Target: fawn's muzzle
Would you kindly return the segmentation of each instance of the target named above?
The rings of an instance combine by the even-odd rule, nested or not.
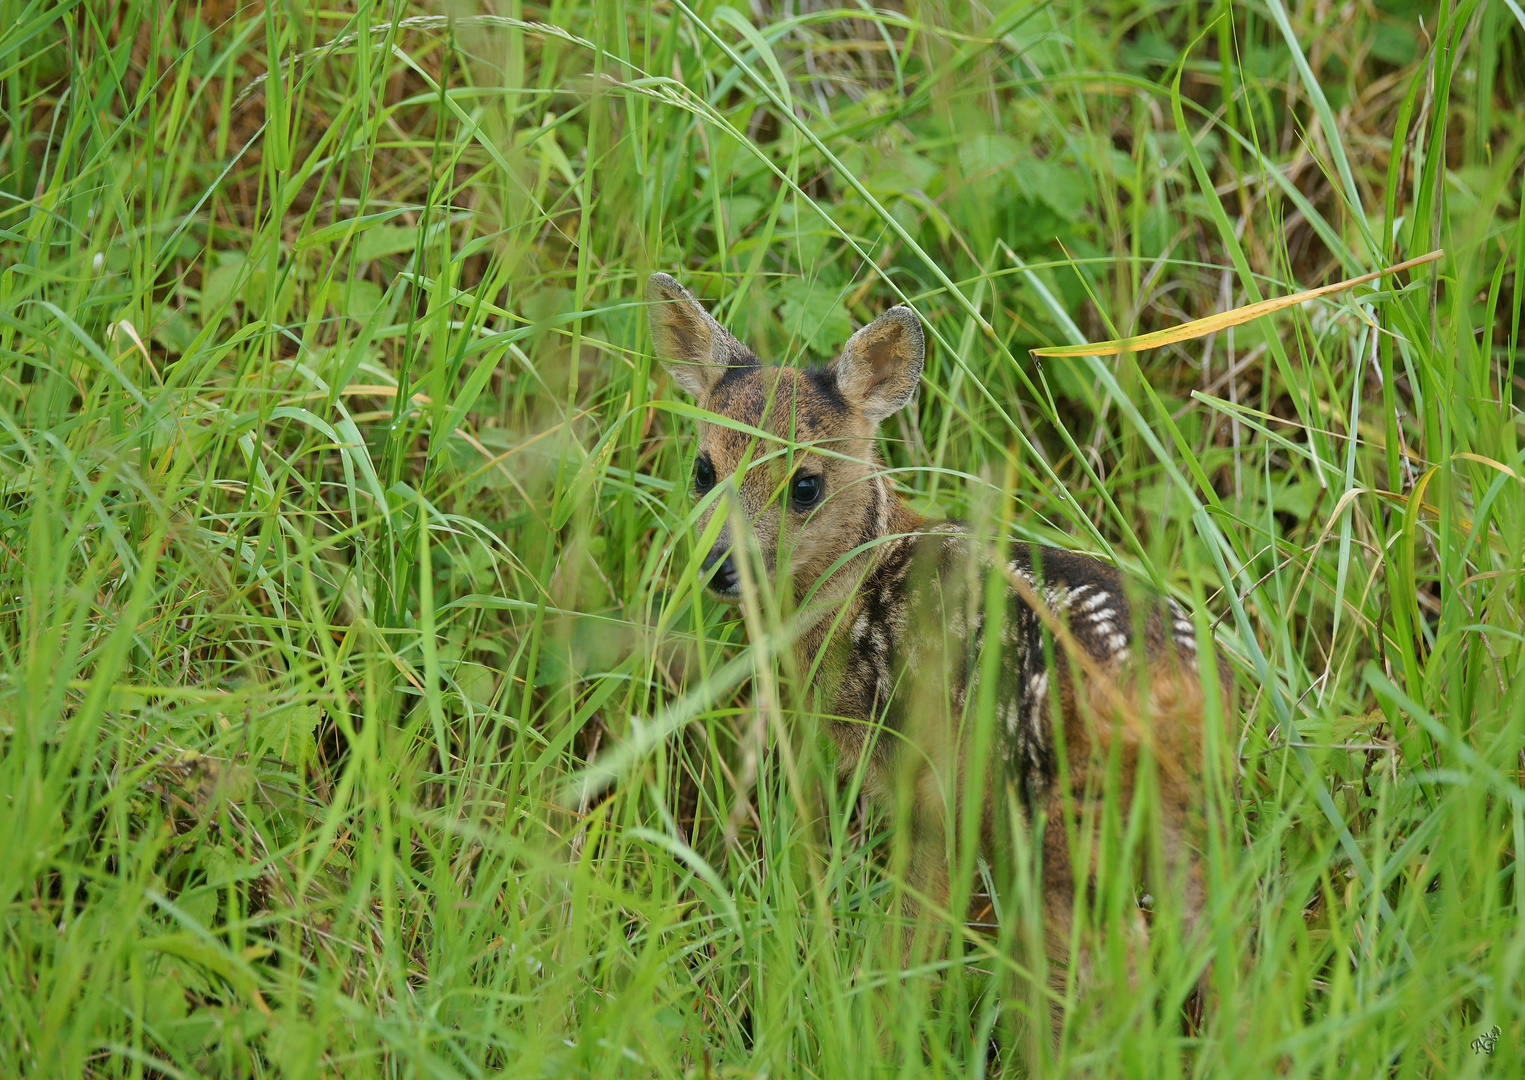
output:
[[[702,560],[702,569],[707,572],[713,569],[714,573],[709,582],[709,586],[714,592],[726,596],[734,596],[738,590],[739,579],[729,545],[725,544],[717,544]]]

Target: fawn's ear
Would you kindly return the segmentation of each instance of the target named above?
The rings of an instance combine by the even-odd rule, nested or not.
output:
[[[889,309],[873,322],[854,333],[829,369],[835,374],[838,387],[848,404],[876,424],[903,407],[910,399],[918,385],[925,358],[924,336],[919,319],[909,307],[897,306]]]
[[[656,354],[669,374],[689,395],[702,402],[728,369],[739,367],[754,367],[758,365],[756,357],[712,318],[687,290],[668,274],[654,273],[648,279],[646,294],[652,336]]]

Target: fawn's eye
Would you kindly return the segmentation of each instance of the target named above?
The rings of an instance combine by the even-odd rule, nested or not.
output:
[[[790,483],[790,498],[795,511],[806,511],[818,503],[824,491],[824,478],[818,474],[807,474],[802,472],[796,474]]]
[[[715,478],[713,467],[707,456],[700,456],[695,460],[693,484],[696,495],[703,495],[714,486]]]

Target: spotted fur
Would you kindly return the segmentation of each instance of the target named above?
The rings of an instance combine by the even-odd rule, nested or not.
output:
[[[945,815],[977,812],[986,844],[995,841],[996,798],[1008,781],[1024,818],[1060,822],[1065,803],[1097,801],[1095,766],[1114,748],[1123,756],[1121,807],[1130,805],[1138,757],[1147,745],[1158,767],[1167,857],[1191,918],[1202,902],[1192,831],[1204,708],[1198,676],[1196,626],[1177,600],[1161,600],[1095,558],[1047,547],[1016,545],[1002,556],[961,522],[924,520],[893,496],[873,446],[877,423],[907,403],[919,380],[925,350],[919,322],[908,308],[894,308],[852,336],[839,357],[819,370],[765,365],[714,321],[676,281],[659,273],[647,287],[655,341],[671,375],[708,410],[768,433],[766,441],[722,424],[701,423],[695,457],[727,490],[730,502],[714,501],[699,521],[702,533],[717,509],[728,515],[706,563],[718,581],[741,549],[817,618],[796,642],[799,671],[818,670],[817,704],[830,721],[842,772],[851,773],[867,754],[867,789],[879,798],[910,790],[916,885],[936,900],[946,887]],[[990,648],[1000,648],[994,702],[1001,769],[981,807],[949,806],[946,795],[971,766],[962,723]],[[1065,956],[1075,879],[1064,828],[1052,823],[1042,834],[1046,934],[1055,957]],[[804,510],[790,503],[791,484],[806,474],[821,476],[826,496]],[[993,573],[1007,582],[997,632],[988,633],[985,583]],[[1069,789],[1060,791],[1060,745],[1068,767]],[[724,600],[740,599],[734,583],[718,591]]]

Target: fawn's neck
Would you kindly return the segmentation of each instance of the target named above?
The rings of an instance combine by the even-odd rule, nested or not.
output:
[[[850,646],[847,628],[852,626],[864,606],[864,596],[877,588],[876,579],[883,564],[903,545],[915,542],[915,534],[924,530],[928,520],[903,503],[883,478],[876,479],[887,502],[887,512],[877,516],[876,526],[881,522],[872,547],[838,571],[836,577],[840,583],[816,600],[820,605],[818,616],[796,641],[795,649],[799,672],[804,675],[816,669],[822,678],[810,680],[827,689],[835,685],[838,673]]]

